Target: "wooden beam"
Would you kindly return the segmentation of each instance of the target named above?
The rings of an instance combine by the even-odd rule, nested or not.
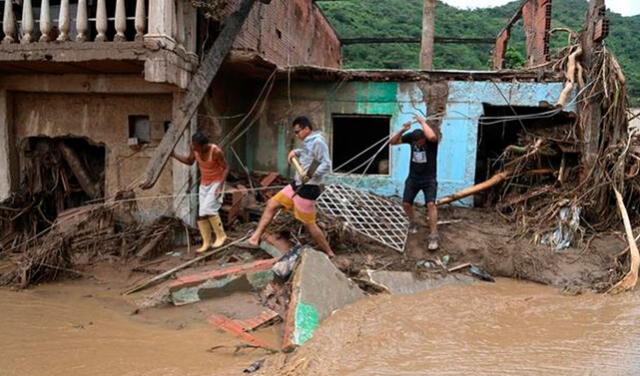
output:
[[[178,109],[172,124],[155,151],[153,156],[149,162],[147,168],[145,181],[139,186],[143,189],[149,189],[154,185],[163,169],[169,159],[174,148],[193,117],[220,67],[224,58],[229,52],[237,35],[249,14],[256,0],[242,0],[237,10],[228,17],[221,32],[201,61],[198,69],[187,86],[187,91],[184,102]]]
[[[343,45],[362,44],[378,44],[401,43],[421,43],[421,37],[362,37],[360,38],[342,38],[340,40]],[[444,44],[492,44],[495,42],[495,38],[481,38],[449,37],[439,37],[437,36],[433,38],[435,43]]]

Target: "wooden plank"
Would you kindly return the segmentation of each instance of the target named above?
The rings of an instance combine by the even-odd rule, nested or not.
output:
[[[149,189],[156,183],[174,148],[193,117],[226,56],[231,49],[235,39],[251,10],[256,0],[242,0],[238,9],[228,17],[221,32],[200,63],[197,71],[189,83],[184,102],[179,108],[172,124],[154,153],[147,167],[145,181],[139,186],[143,189]]]

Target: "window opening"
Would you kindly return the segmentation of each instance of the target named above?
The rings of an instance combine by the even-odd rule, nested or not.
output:
[[[333,122],[333,153],[332,160],[335,173],[370,174],[389,175],[389,145],[387,145],[376,155],[384,143],[374,146],[360,156],[347,163],[351,159],[361,152],[390,134],[390,122],[391,116],[369,115],[356,115],[334,114],[332,118]],[[369,164],[371,157],[374,161]]]

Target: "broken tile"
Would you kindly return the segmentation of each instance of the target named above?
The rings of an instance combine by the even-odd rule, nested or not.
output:
[[[249,319],[241,320],[234,320],[234,322],[241,326],[244,330],[248,332],[254,330],[259,327],[274,320],[279,317],[278,313],[274,311],[269,309],[265,309],[261,314],[255,317]]]
[[[215,314],[209,317],[209,323],[218,328],[231,334],[239,337],[245,341],[251,344],[267,348],[272,348],[268,343],[261,339],[246,333],[245,329],[241,325],[234,321],[223,315]]]
[[[171,300],[174,305],[181,305],[198,302],[203,299],[225,296],[236,291],[256,291],[266,286],[273,278],[273,273],[270,268],[275,264],[276,259],[254,261],[250,263],[232,266],[207,272],[194,274],[180,277],[169,285],[169,289]]]

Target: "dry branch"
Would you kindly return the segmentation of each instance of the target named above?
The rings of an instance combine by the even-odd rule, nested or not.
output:
[[[614,188],[614,192],[616,197],[618,208],[622,217],[629,246],[631,262],[630,263],[630,271],[622,279],[607,292],[611,294],[616,294],[633,289],[636,286],[638,278],[638,270],[640,266],[640,253],[633,235],[630,220],[622,197],[618,190]]]

